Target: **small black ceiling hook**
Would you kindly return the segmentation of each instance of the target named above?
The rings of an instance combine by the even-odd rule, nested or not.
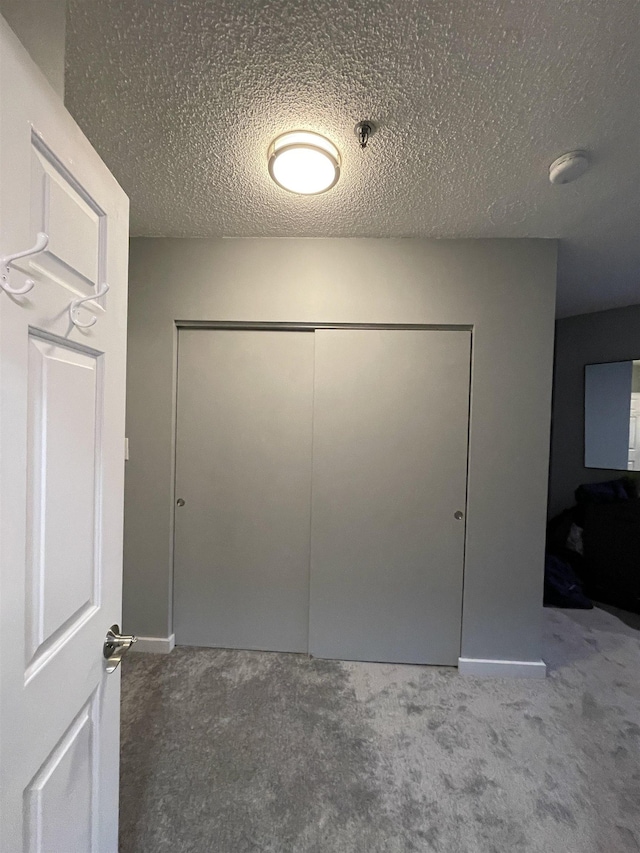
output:
[[[358,123],[355,127],[355,133],[361,148],[365,150],[371,137],[375,131],[375,125],[369,119]]]

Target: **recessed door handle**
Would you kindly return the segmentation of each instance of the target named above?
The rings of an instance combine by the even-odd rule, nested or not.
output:
[[[107,632],[103,648],[103,655],[107,662],[106,672],[111,673],[116,670],[123,656],[130,647],[137,641],[137,637],[133,635],[124,635],[120,634],[120,628],[118,624],[114,624]]]
[[[185,504],[185,500],[181,498],[178,498],[176,502],[177,506],[179,507],[183,507]]]
[[[464,516],[463,512],[459,510],[454,513],[454,518],[457,520],[462,520]]]

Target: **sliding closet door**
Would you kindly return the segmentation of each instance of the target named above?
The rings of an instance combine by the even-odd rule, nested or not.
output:
[[[464,535],[465,521],[455,516],[465,510],[470,369],[470,332],[458,331],[351,330],[319,330],[316,334],[311,569],[310,652],[318,657],[434,664],[457,664],[460,648]]]
[[[179,332],[177,430],[177,491],[176,519],[174,602],[175,641],[180,644],[303,652],[308,648],[309,549],[314,333],[198,329]]]

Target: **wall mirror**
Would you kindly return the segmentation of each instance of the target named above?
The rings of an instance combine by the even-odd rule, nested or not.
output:
[[[640,360],[633,360],[586,365],[584,389],[584,446],[585,450],[584,463],[585,468],[600,468],[618,470],[640,470]]]

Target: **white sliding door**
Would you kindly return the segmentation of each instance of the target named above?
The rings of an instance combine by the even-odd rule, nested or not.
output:
[[[460,643],[465,520],[454,516],[465,511],[470,369],[470,333],[465,331],[347,330],[317,330],[316,335],[314,410],[310,652],[317,657],[457,665]]]
[[[179,332],[176,498],[185,505],[176,507],[175,572],[175,632],[177,644],[303,652],[308,649],[309,550],[314,333],[199,329]]]
[[[300,332],[198,329],[179,332],[175,573],[175,631],[178,644],[309,652],[319,657],[456,665],[460,649],[470,367],[470,331],[349,329]]]

